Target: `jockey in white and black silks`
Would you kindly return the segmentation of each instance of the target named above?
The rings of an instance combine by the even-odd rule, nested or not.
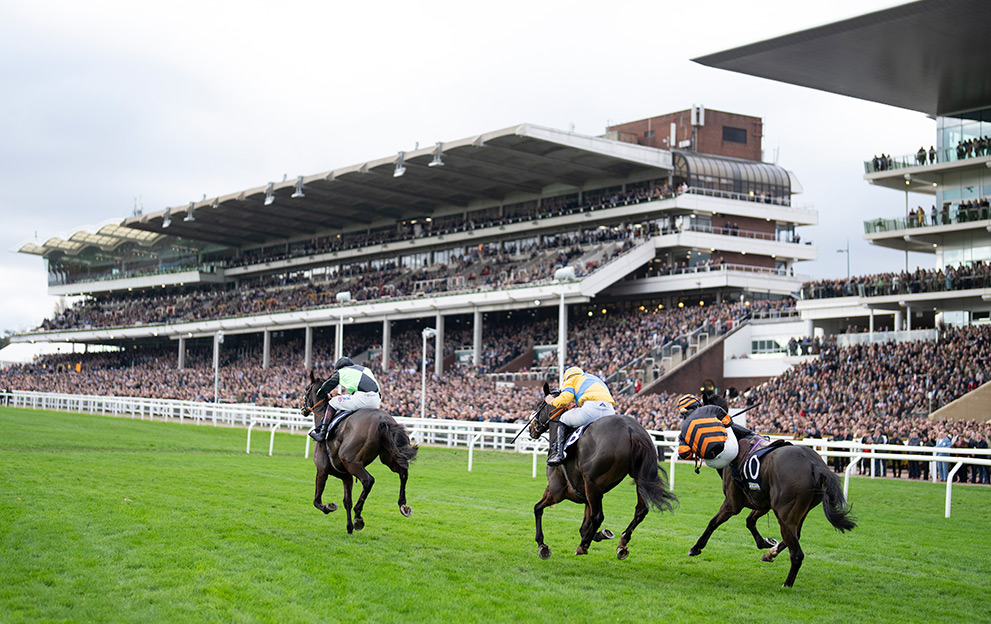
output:
[[[323,442],[326,438],[327,431],[334,415],[345,410],[349,412],[364,408],[380,409],[381,405],[380,387],[371,370],[356,364],[349,357],[342,357],[334,365],[334,374],[322,384],[316,395],[318,400],[326,400],[329,395],[327,412],[320,424],[308,433],[318,442]]]
[[[718,469],[726,467],[736,458],[739,451],[738,439],[754,435],[752,431],[733,422],[726,410],[716,405],[703,405],[695,395],[686,394],[678,398],[678,410],[683,417],[679,437],[679,458],[684,459],[697,458],[703,460],[707,466]]]

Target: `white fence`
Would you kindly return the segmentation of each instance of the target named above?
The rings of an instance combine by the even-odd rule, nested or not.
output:
[[[198,425],[208,421],[214,425],[242,426],[247,428],[247,454],[251,449],[251,433],[255,427],[265,427],[270,431],[269,456],[273,454],[276,431],[280,429],[304,435],[304,456],[309,457],[310,437],[305,435],[313,423],[296,409],[267,407],[244,404],[218,404],[146,398],[61,394],[15,391],[0,394],[0,404],[12,407],[69,412],[78,412],[163,420],[192,421]],[[532,454],[532,476],[536,477],[548,443],[544,440],[531,440],[526,431],[514,439],[524,424],[399,417],[395,419],[406,427],[412,440],[420,444],[468,449],[468,470],[472,471],[475,450],[496,450]],[[928,462],[932,482],[937,483],[937,465],[945,463],[948,474],[946,482],[945,517],[950,517],[953,478],[963,465],[991,466],[991,449],[958,449],[942,447],[890,445],[863,445],[856,442],[836,442],[819,439],[791,440],[791,443],[813,447],[827,463],[833,457],[851,458],[844,475],[844,494],[848,495],[850,478],[861,461],[869,461],[871,479],[875,477],[873,459]],[[669,487],[674,490],[677,440],[677,431],[650,431],[657,447],[664,450],[668,461]]]

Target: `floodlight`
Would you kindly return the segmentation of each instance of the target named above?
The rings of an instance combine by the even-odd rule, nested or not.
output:
[[[291,196],[291,198],[301,198],[305,197],[303,190],[303,176],[298,176],[297,179],[295,191]]]
[[[267,187],[266,194],[264,200],[264,205],[271,205],[274,201],[274,196],[273,191],[274,187],[274,183],[270,182]]]
[[[350,291],[342,291],[336,294],[336,299],[340,304],[346,303],[351,301],[351,295]]]
[[[422,330],[422,335],[425,339],[434,338],[437,334],[437,330],[431,327],[427,327]]]
[[[398,177],[403,176],[406,170],[404,166],[404,162],[405,152],[399,150],[394,173],[394,177]]]
[[[575,270],[573,266],[566,266],[555,271],[554,278],[557,281],[568,281],[576,279],[576,275]]]
[[[433,160],[427,165],[430,167],[443,166],[444,164],[442,158],[443,150],[443,146],[442,142],[436,142],[436,149]],[[991,166],[991,163],[988,164]]]
[[[188,207],[187,213],[183,220],[186,222],[191,222],[195,221],[194,213],[194,202],[190,200]]]
[[[171,209],[166,207],[165,213],[162,224],[162,227],[165,228],[169,227],[171,224]]]

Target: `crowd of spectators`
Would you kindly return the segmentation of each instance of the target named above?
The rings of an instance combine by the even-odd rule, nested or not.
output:
[[[984,261],[975,261],[954,267],[949,265],[941,269],[928,269],[918,268],[914,271],[890,272],[845,278],[820,280],[804,283],[800,291],[802,299],[816,299],[853,296],[865,297],[984,288],[991,286],[991,263]]]
[[[399,298],[439,293],[506,288],[552,280],[556,268],[570,264],[575,264],[577,276],[586,275],[633,246],[648,233],[645,228],[624,227],[596,228],[573,233],[542,237],[526,244],[509,243],[497,251],[482,244],[449,261],[424,267],[400,268],[393,263],[344,265],[331,275],[314,275],[298,272],[245,280],[235,289],[221,287],[192,290],[177,294],[118,297],[85,300],[42,322],[43,330],[86,329],[174,323],[335,306],[337,292],[348,290],[356,302],[390,297]]]

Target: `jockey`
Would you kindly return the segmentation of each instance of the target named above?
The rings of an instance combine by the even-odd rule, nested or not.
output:
[[[334,374],[322,384],[316,395],[318,401],[326,400],[329,394],[328,408],[320,424],[308,433],[317,442],[325,441],[328,428],[335,414],[344,411],[352,411],[364,408],[379,409],[381,405],[380,387],[371,370],[365,367],[357,365],[349,357],[342,357],[334,365]]]
[[[679,397],[677,404],[679,412],[683,417],[679,439],[680,445],[678,449],[680,459],[687,459],[698,457],[704,460],[707,466],[715,468],[723,468],[729,465],[736,457],[739,451],[738,439],[755,435],[753,431],[733,422],[726,410],[716,405],[703,405],[695,395],[687,394]]]
[[[563,384],[560,394],[556,397],[549,395],[545,396],[545,402],[554,407],[564,407],[573,403],[578,406],[568,410],[559,417],[551,421],[549,433],[550,443],[547,464],[553,466],[560,465],[564,460],[565,442],[573,429],[589,423],[603,417],[615,414],[614,399],[602,380],[595,376],[584,373],[580,367],[572,366],[565,371]]]

